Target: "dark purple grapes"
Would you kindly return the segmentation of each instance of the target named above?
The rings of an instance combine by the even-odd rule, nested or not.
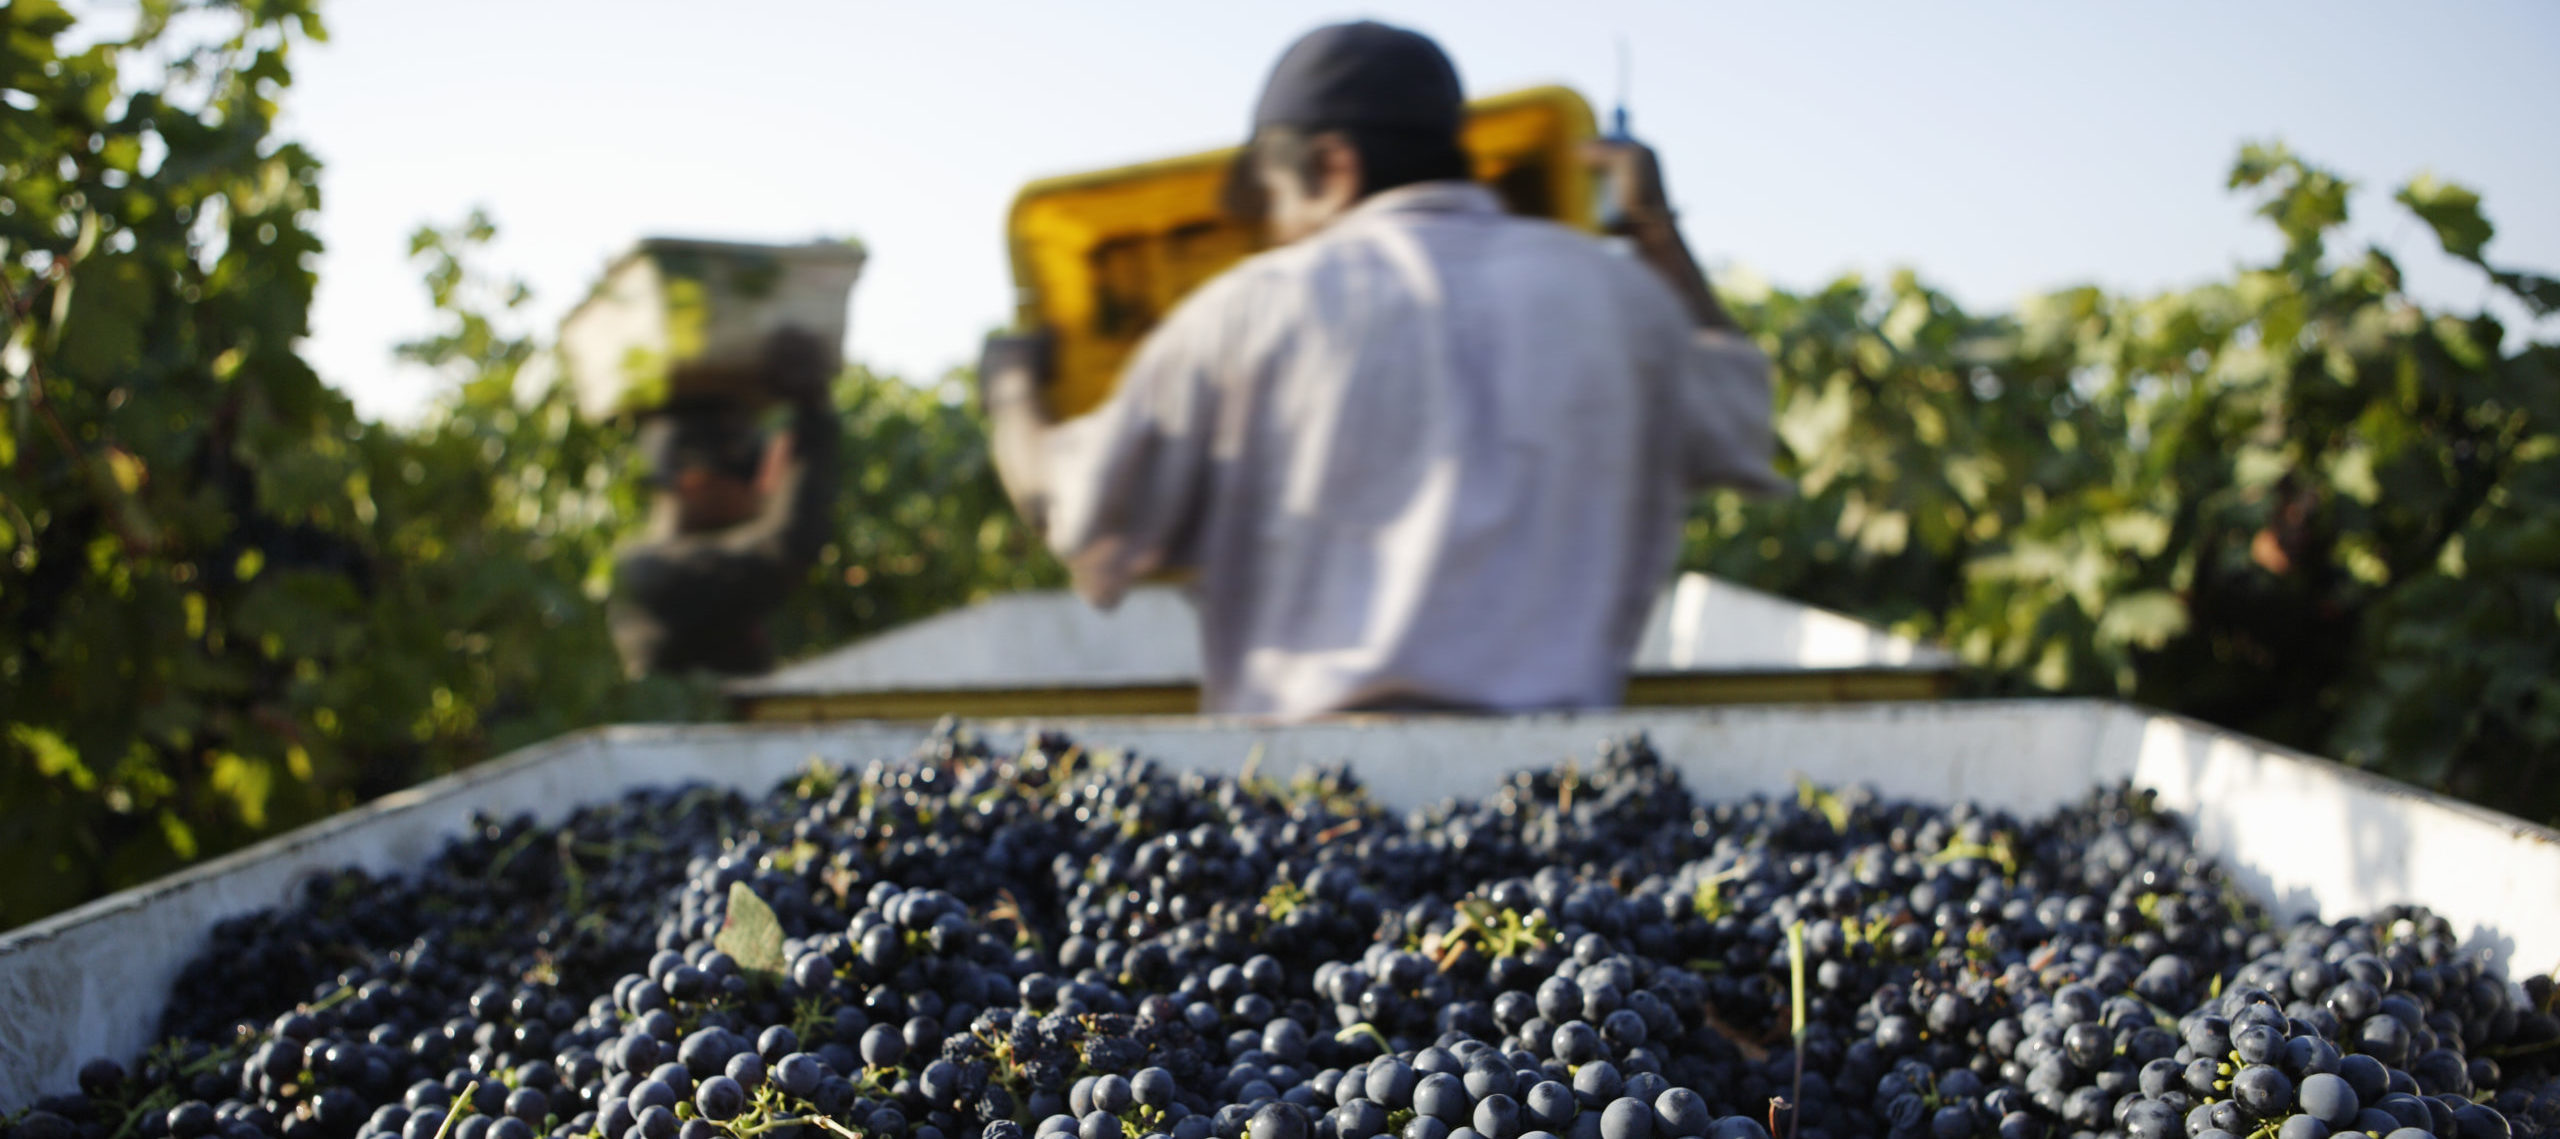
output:
[[[1761,1139],[1770,1119],[1797,1139],[2244,1135],[2267,1139],[2417,1127],[2439,1138],[2560,1131],[2560,1031],[2547,978],[2512,986],[2422,908],[2332,923],[2272,923],[2245,903],[2172,819],[2121,787],[2044,818],[1882,799],[1861,789],[1701,802],[1641,740],[1611,744],[1583,764],[1513,774],[1492,797],[1400,815],[1377,810],[1347,770],[1315,770],[1287,787],[1175,772],[1045,738],[1005,752],[953,733],[909,761],[816,771],[759,800],[696,789],[646,792],[580,812],[558,828],[484,821],[414,877],[324,880],[304,903],[218,928],[172,1004],[173,1049],[81,1071],[80,1090],[15,1120],[11,1139],[591,1139],[827,1139],[810,1114],[878,1139]],[[740,903],[768,910],[779,952],[722,939]],[[253,983],[227,987],[219,955],[274,964]],[[1806,1024],[1795,1025],[1795,946],[1802,945]]]

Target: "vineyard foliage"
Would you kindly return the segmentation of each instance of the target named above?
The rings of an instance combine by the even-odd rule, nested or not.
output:
[[[84,29],[50,0],[18,0],[0,13],[0,485],[0,859],[33,870],[0,896],[3,929],[518,745],[591,723],[718,715],[708,682],[624,679],[600,617],[614,544],[628,537],[641,503],[622,428],[583,421],[537,368],[541,345],[520,333],[524,288],[479,266],[495,229],[484,216],[420,231],[412,247],[442,323],[401,353],[447,377],[431,414],[404,427],[366,421],[299,358],[314,282],[319,162],[273,130],[291,49],[324,33],[310,0],[202,7],[147,0],[129,28]],[[2554,347],[2485,315],[2422,309],[2382,250],[2333,248],[2350,199],[2345,180],[2271,145],[2244,151],[2231,179],[2283,235],[2282,254],[2225,282],[2146,298],[2067,289],[1998,316],[1971,315],[1913,275],[1737,298],[1736,310],[1778,361],[1782,461],[1802,493],[1770,503],[1704,498],[1689,525],[1686,564],[1946,641],[1976,666],[1981,691],[2117,694],[2328,754],[2544,821],[2560,822],[2560,387]],[[785,654],[804,653],[986,595],[1059,580],[996,487],[964,375],[921,386],[855,367],[837,382],[849,439],[836,540],[775,624]],[[2469,191],[2421,176],[2396,201],[2516,310],[2560,308],[2560,283],[2489,260],[2490,225]]]
[[[1880,290],[1851,278],[1809,295],[1774,292],[1741,307],[1778,366],[1782,461],[1801,494],[1764,505],[1711,499],[1690,520],[1688,564],[1945,641],[1978,667],[1981,689],[2123,696],[2380,770],[2542,821],[2560,822],[2560,345],[2529,339],[2485,313],[2429,312],[2403,293],[2401,267],[2381,248],[2330,249],[2346,217],[2351,184],[2275,145],[2245,148],[2230,179],[2282,233],[2282,254],[2223,283],[2150,297],[2112,297],[2089,287],[2053,293],[1996,318],[1970,315],[1907,273]],[[2560,282],[2486,261],[2491,226],[2470,191],[2423,175],[2396,194],[2443,248],[2538,324],[2560,307]]]
[[[517,383],[537,345],[509,331],[525,290],[477,270],[472,256],[495,232],[484,217],[418,233],[413,249],[443,325],[400,351],[448,376],[448,389],[422,423],[399,428],[362,419],[297,356],[312,298],[319,163],[273,130],[292,48],[324,32],[305,0],[199,6],[147,1],[131,28],[84,28],[49,0],[15,0],[0,23],[0,317],[0,860],[25,869],[0,896],[3,929],[511,748],[591,723],[713,716],[721,707],[706,681],[623,679],[601,617],[612,548],[640,512],[625,430],[578,420],[566,392]],[[956,385],[925,389],[855,369],[837,387],[859,446],[847,461],[843,536],[778,630],[787,649],[806,650],[1050,575],[1007,513]]]

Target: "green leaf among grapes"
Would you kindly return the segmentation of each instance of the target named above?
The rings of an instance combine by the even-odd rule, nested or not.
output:
[[[749,976],[768,983],[778,982],[788,964],[783,958],[783,931],[773,910],[743,882],[734,882],[730,889],[724,921],[714,940],[716,948],[730,955]]]
[[[1797,796],[1799,805],[1822,815],[1836,833],[1846,834],[1851,817],[1851,806],[1835,791],[1821,787],[1800,775],[1797,779]]]

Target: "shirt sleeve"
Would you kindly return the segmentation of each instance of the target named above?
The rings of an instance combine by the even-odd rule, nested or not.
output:
[[[1095,606],[1112,608],[1135,581],[1155,572],[1197,564],[1195,545],[1212,469],[1212,448],[1219,396],[1216,378],[1227,357],[1222,313],[1237,292],[1221,280],[1196,292],[1142,342],[1111,397],[1093,412],[1055,427],[1045,443],[1048,472],[1047,542],[1071,573],[1075,589]]]
[[[1683,476],[1693,488],[1724,486],[1759,495],[1778,495],[1792,488],[1772,467],[1775,449],[1770,361],[1744,334],[1724,330],[1684,328],[1675,338],[1668,401],[1675,414],[1677,445]]]

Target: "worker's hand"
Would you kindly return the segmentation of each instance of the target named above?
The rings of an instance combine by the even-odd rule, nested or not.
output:
[[[1654,150],[1633,140],[1601,140],[1585,145],[1584,161],[1601,176],[1603,199],[1600,203],[1604,228],[1613,234],[1641,237],[1668,227],[1673,219]]]
[[[1666,196],[1657,157],[1651,148],[1629,139],[1606,139],[1587,144],[1583,157],[1601,177],[1603,230],[1630,239],[1634,252],[1670,286],[1700,329],[1732,330],[1735,326],[1682,238]]]
[[[990,451],[1000,479],[1018,513],[1037,532],[1045,532],[1047,485],[1046,445],[1054,420],[1046,395],[1054,377],[1054,337],[1044,328],[1026,334],[989,336],[982,355],[978,375],[980,406],[986,418]]]
[[[991,417],[1029,412],[1039,423],[1049,421],[1047,392],[1054,380],[1054,336],[1043,327],[1027,333],[990,336],[986,341],[978,372],[980,403]]]
[[[787,483],[795,459],[791,433],[783,432],[775,435],[768,443],[753,484],[759,500],[768,499],[782,490]]]
[[[765,339],[760,365],[767,387],[776,398],[797,403],[825,399],[835,370],[833,356],[819,336],[796,327],[787,326],[775,330]]]

